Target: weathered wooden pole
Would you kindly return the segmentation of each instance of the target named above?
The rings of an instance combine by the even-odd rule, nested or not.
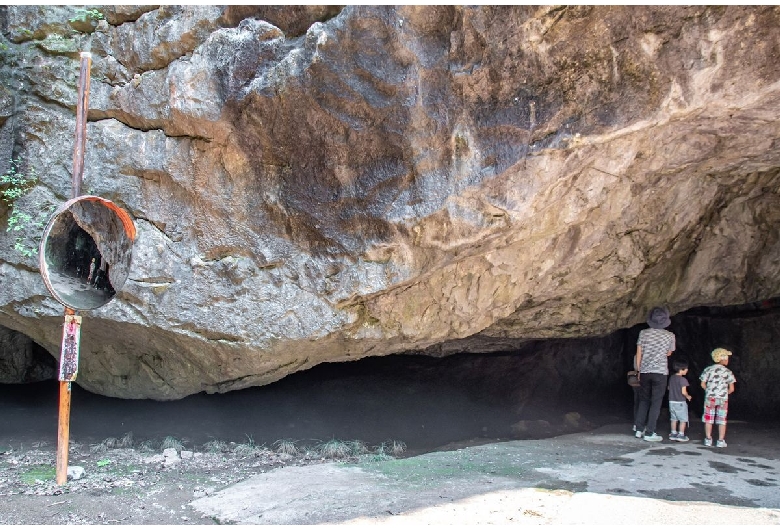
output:
[[[68,454],[69,440],[71,393],[71,382],[67,381],[60,381],[59,398],[58,446],[56,468],[56,481],[58,485],[64,485],[67,481]]]
[[[79,81],[77,105],[76,110],[76,125],[73,160],[72,185],[72,199],[81,196],[81,188],[83,176],[86,139],[86,133],[89,93],[90,85],[91,53],[87,52],[81,52],[81,57]]]
[[[71,403],[71,381],[62,379],[60,375],[59,390],[59,410],[58,433],[58,446],[56,466],[56,481],[58,485],[66,484],[67,478],[69,443],[70,411]],[[66,322],[67,322],[67,316],[76,314],[71,308],[65,308]],[[65,363],[66,349],[64,345],[61,355],[61,364]],[[66,344],[67,324],[66,325],[63,334],[63,344]],[[62,366],[59,374],[63,373]]]
[[[56,469],[56,481],[58,485],[63,485],[67,482],[71,397],[71,383],[75,378],[76,372],[65,368],[66,360],[72,360],[75,353],[75,362],[78,363],[78,352],[79,342],[77,338],[71,348],[75,347],[76,351],[68,351],[69,346],[68,335],[68,325],[69,317],[75,316],[75,311],[66,307],[59,377],[60,385],[59,400],[58,445]],[[86,140],[86,130],[90,82],[91,52],[82,52],[80,56],[80,69],[77,104],[76,109],[76,125],[73,157],[72,190],[72,199],[80,196],[83,177]],[[76,364],[73,369],[78,369]]]

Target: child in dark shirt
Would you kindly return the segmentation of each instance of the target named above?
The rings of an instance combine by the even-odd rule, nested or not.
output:
[[[669,398],[669,409],[671,424],[671,433],[669,439],[674,441],[683,442],[689,441],[689,439],[685,434],[686,427],[689,420],[688,415],[688,403],[693,397],[686,391],[689,384],[685,376],[688,372],[688,363],[684,360],[677,360],[673,362],[674,375],[670,376],[668,384]]]

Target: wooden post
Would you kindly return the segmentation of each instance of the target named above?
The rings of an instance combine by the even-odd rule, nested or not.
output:
[[[58,446],[56,468],[56,479],[57,485],[64,485],[67,481],[67,474],[68,460],[70,416],[71,394],[71,381],[60,381],[58,435]]]
[[[75,311],[69,308],[65,308],[65,324],[63,330],[62,350],[60,361],[59,379],[60,383],[59,402],[58,437],[58,444],[56,474],[57,485],[62,485],[66,483],[67,477],[71,398],[71,381],[75,378],[78,360],[78,334],[80,334],[79,325],[80,318],[75,316]]]
[[[80,52],[80,69],[76,115],[76,126],[73,157],[72,192],[72,199],[81,196],[81,188],[83,176],[86,140],[86,131],[90,83],[91,53],[87,52]],[[58,444],[56,470],[56,481],[58,485],[64,485],[67,481],[71,399],[71,385],[76,373],[66,380],[62,377],[63,371],[61,366],[59,401],[58,437]],[[65,311],[66,321],[69,315],[75,315],[75,311],[66,307]],[[61,358],[61,364],[66,359],[64,340]]]
[[[87,52],[81,52],[80,57],[81,58],[77,105],[76,112],[76,122],[75,141],[73,159],[72,190],[72,199],[81,196],[81,189],[84,166],[84,160],[86,140],[86,131],[90,82],[91,53]]]

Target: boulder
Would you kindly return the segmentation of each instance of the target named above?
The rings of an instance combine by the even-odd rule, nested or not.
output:
[[[603,336],[642,322],[651,306],[666,305],[674,315],[693,307],[743,304],[780,296],[780,150],[779,9],[774,6],[359,6],[282,9],[258,6],[166,6],[110,11],[92,33],[74,33],[67,22],[75,7],[6,6],[0,14],[3,34],[9,42],[0,70],[15,111],[0,124],[0,159],[18,158],[40,176],[36,186],[16,203],[26,211],[43,212],[69,197],[78,59],[39,42],[51,35],[71,38],[93,54],[84,192],[110,199],[130,212],[139,230],[129,280],[113,302],[84,316],[78,384],[100,394],[130,398],[174,399],[200,392],[220,392],[266,384],[317,364],[408,352],[438,355],[507,351],[536,340]],[[0,325],[24,334],[58,357],[63,312],[41,283],[35,259],[14,252],[15,235],[0,231]],[[35,226],[21,233],[34,238]]]

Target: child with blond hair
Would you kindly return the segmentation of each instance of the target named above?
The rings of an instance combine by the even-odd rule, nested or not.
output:
[[[704,445],[708,447],[712,446],[712,432],[713,424],[717,424],[719,437],[715,447],[723,448],[727,447],[725,440],[727,414],[728,410],[728,396],[733,393],[736,380],[732,372],[727,367],[732,352],[723,348],[715,348],[711,354],[714,364],[706,368],[702,373],[700,377],[702,387],[705,391],[704,413],[702,419],[704,423],[705,433]]]

